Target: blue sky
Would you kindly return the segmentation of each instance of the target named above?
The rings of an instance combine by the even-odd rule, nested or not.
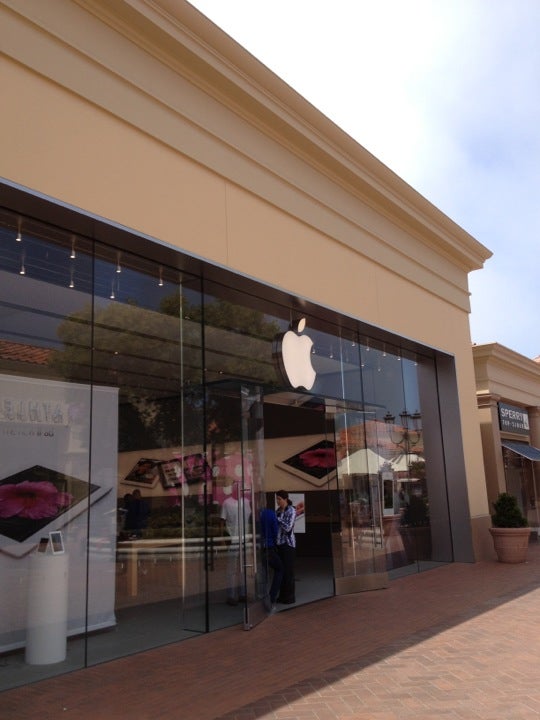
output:
[[[540,302],[539,254],[540,202],[540,0],[303,0],[189,0],[197,8],[373,154],[494,253],[483,269],[470,274],[472,342],[482,343],[495,341],[531,358],[540,355],[540,335],[537,318]]]

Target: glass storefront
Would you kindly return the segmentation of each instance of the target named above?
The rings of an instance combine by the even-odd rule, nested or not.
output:
[[[254,281],[246,288],[226,272],[223,281],[174,262],[156,262],[153,244],[140,242],[135,253],[4,209],[0,213],[0,430],[3,464],[0,480],[0,561],[1,587],[0,652],[4,664],[1,690],[238,623],[249,629],[267,616],[270,572],[260,543],[259,510],[274,505],[275,491],[286,488],[297,509],[296,605],[340,593],[383,587],[399,575],[453,560],[438,394],[437,353],[312,305],[303,309],[315,379],[309,391],[287,387],[276,360],[276,341],[301,315],[284,294],[257,293]]]
[[[506,491],[515,496],[521,511],[527,519],[530,527],[537,532],[540,527],[540,474],[537,469],[538,460],[534,460],[519,452],[521,444],[513,442],[513,446],[517,450],[512,450],[502,446],[502,452],[505,474]],[[524,452],[528,454],[529,444],[523,444]],[[537,452],[535,447],[532,452]]]

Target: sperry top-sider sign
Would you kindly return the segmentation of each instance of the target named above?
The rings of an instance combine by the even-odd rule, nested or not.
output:
[[[525,409],[503,403],[498,403],[500,430],[503,431],[528,435],[529,433],[529,422],[528,413]]]

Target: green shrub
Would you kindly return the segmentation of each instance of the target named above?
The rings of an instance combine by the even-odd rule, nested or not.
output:
[[[495,511],[491,517],[493,527],[504,528],[509,528],[528,527],[528,522],[518,505],[516,497],[508,493],[504,492],[500,493],[496,501],[492,503]]]

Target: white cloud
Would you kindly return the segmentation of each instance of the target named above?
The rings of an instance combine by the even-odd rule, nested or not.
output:
[[[536,268],[540,213],[537,197],[540,179],[540,44],[537,38],[540,25],[540,2],[534,0],[335,0],[332,4],[325,0],[194,0],[193,4],[349,134],[495,253],[483,270],[471,274],[472,306],[471,328],[473,340],[480,342],[495,340],[530,357],[540,354],[540,336],[534,329],[540,292]]]

